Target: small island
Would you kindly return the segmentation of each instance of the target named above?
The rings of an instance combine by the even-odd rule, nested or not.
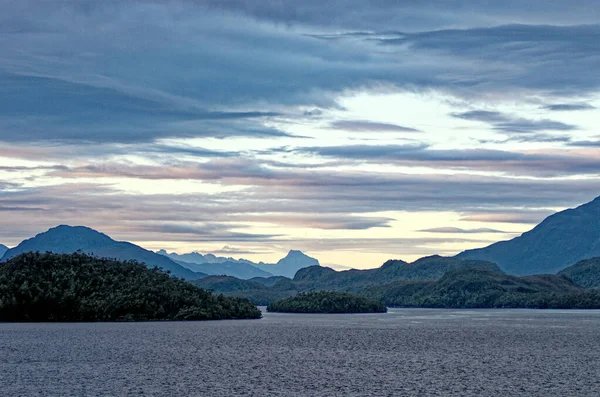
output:
[[[387,308],[383,303],[360,296],[344,292],[321,291],[319,292],[301,293],[295,296],[277,301],[270,304],[266,309],[270,312],[297,313],[387,313]]]
[[[68,254],[36,253],[24,253],[0,265],[0,322],[78,322],[123,321],[184,320],[261,319],[261,311],[247,299],[226,297],[208,292],[157,268],[150,269],[135,261],[122,262],[114,260],[97,258],[80,253]]]

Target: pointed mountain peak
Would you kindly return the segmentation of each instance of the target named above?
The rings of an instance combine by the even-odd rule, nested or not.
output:
[[[295,268],[299,265],[298,269],[302,267],[315,266],[321,266],[318,260],[309,256],[298,250],[290,250],[287,255],[287,256],[281,259],[276,263],[279,265],[289,265]]]
[[[286,256],[287,257],[309,257],[301,251],[299,250],[290,250]]]

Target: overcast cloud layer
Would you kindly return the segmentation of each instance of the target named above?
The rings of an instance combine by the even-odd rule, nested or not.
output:
[[[468,1],[222,1],[18,1],[0,0],[0,242],[11,245],[59,223],[84,224],[155,249],[233,252],[268,261],[295,247],[307,251],[327,263],[359,267],[377,266],[386,257],[414,258],[433,253],[451,254],[523,232],[554,211],[586,202],[600,195],[600,132],[596,126],[600,115],[600,5],[594,1],[547,0],[490,2]]]

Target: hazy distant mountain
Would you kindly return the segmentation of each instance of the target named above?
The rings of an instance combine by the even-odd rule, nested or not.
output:
[[[256,277],[271,277],[273,275],[249,264],[237,262],[204,263],[190,263],[182,261],[176,261],[177,263],[194,271],[205,273],[209,275],[221,275],[232,276],[241,279],[248,279]]]
[[[263,286],[251,288],[257,284],[241,283],[231,279],[221,279],[217,280],[209,279],[197,281],[196,285],[207,287],[230,296],[246,297],[257,304],[264,305],[302,292],[323,290],[332,291],[360,292],[370,287],[380,287],[399,280],[412,283],[410,288],[416,285],[427,285],[442,277],[449,271],[457,269],[472,268],[484,269],[491,272],[501,273],[498,266],[487,261],[471,260],[465,260],[436,256],[432,256],[420,259],[410,264],[400,260],[390,260],[380,267],[375,269],[361,270],[336,271],[330,268],[319,266],[312,266],[298,270],[293,280],[280,278],[269,285],[259,278],[247,281],[258,282]]]
[[[456,257],[460,258],[481,259],[497,263],[505,272],[517,275],[526,275],[544,273],[555,273],[581,260],[600,256],[600,197],[593,201],[573,209],[569,209],[555,214],[547,218],[532,230],[514,239],[496,243],[484,248],[465,251]]]
[[[6,251],[8,251],[9,248],[7,246],[0,244],[0,258],[4,255]]]
[[[306,255],[300,251],[292,250],[276,264],[256,263],[248,260],[219,257],[211,254],[202,254],[195,252],[180,255],[175,253],[169,253],[164,250],[159,250],[158,254],[164,255],[190,269],[214,275],[226,275],[244,279],[256,277],[262,277],[281,276],[289,278],[293,278],[295,274],[299,269],[311,266],[320,266],[319,261]]]
[[[232,276],[241,279],[249,279],[255,277],[271,277],[273,275],[258,268],[251,264],[252,262],[241,260],[237,261],[233,259],[231,261],[224,258],[217,257],[211,254],[203,255],[195,252],[181,255],[174,253],[167,253],[164,249],[156,252],[169,258],[182,266],[187,268],[193,271],[200,272],[210,275],[221,275]],[[208,259],[208,262],[201,261]]]
[[[488,307],[539,308],[569,308],[600,309],[600,289],[584,289],[563,274],[555,275],[537,275],[517,277],[503,273],[496,264],[485,261],[432,256],[420,259],[410,264],[399,260],[390,260],[378,269],[344,271],[338,272],[330,268],[315,266],[299,270],[293,280],[282,279],[270,287],[248,280],[239,280],[229,277],[211,277],[193,282],[197,285],[214,290],[229,296],[244,297],[259,305],[264,305],[305,292],[314,291],[350,291],[382,302],[388,306],[411,307],[484,308]],[[572,275],[582,276],[578,280],[597,283],[599,278],[600,259],[574,266]]]
[[[277,276],[282,276],[290,278],[294,277],[298,270],[312,266],[320,266],[319,260],[308,256],[297,250],[290,250],[287,256],[278,261],[277,264],[265,264],[261,262],[255,266],[265,271]]]
[[[585,288],[600,288],[600,258],[593,258],[591,259],[583,260],[562,270],[559,274],[569,277],[575,283]]]
[[[180,255],[176,253],[168,253],[165,249],[157,251],[157,253],[168,257],[173,260],[199,264],[204,263],[214,264],[215,263],[222,263],[226,262],[243,263],[254,265],[254,262],[244,259],[235,259],[231,257],[219,257],[212,254],[202,254],[197,252],[193,252]]]
[[[7,250],[2,257],[1,261],[5,261],[25,252],[51,252],[61,254],[66,254],[80,251],[94,256],[122,260],[134,260],[145,263],[149,267],[157,266],[165,270],[170,270],[174,276],[191,280],[203,277],[207,275],[194,272],[161,255],[156,254],[128,242],[117,242],[106,235],[90,228],[79,226],[74,227],[65,225],[61,225],[22,242],[17,247]]]

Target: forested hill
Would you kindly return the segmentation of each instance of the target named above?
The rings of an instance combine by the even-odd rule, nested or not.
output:
[[[329,268],[317,266],[301,269],[297,272],[293,280],[299,290],[335,290],[355,292],[369,286],[385,284],[397,280],[437,280],[452,269],[465,268],[481,268],[500,272],[499,267],[491,262],[476,260],[467,260],[437,256],[423,257],[415,262],[409,263],[399,260],[390,260],[383,264],[380,268],[364,270],[350,270],[337,272]]]
[[[360,293],[370,298],[384,302],[387,306],[412,307],[464,308],[556,308],[565,309],[570,308],[593,309],[600,308],[600,291],[586,290],[575,284],[566,277],[558,275],[541,275],[518,277],[484,269],[468,268],[452,270],[437,281],[422,282],[399,281],[382,286],[367,288]]]
[[[319,292],[302,293],[294,297],[286,298],[273,303],[268,306],[267,310],[271,312],[304,313],[384,313],[388,310],[383,303],[360,296],[349,293],[341,292],[332,292],[323,291]]]
[[[559,274],[569,277],[572,280],[577,284],[585,288],[600,288],[600,259],[599,257],[581,261],[561,271]]]
[[[56,254],[24,253],[0,264],[0,321],[19,322],[131,321],[136,320],[201,320],[261,318],[261,312],[246,299],[216,296],[187,282],[172,277],[157,268],[149,269],[145,265],[132,261],[122,262],[92,257],[81,253],[67,254]]]

